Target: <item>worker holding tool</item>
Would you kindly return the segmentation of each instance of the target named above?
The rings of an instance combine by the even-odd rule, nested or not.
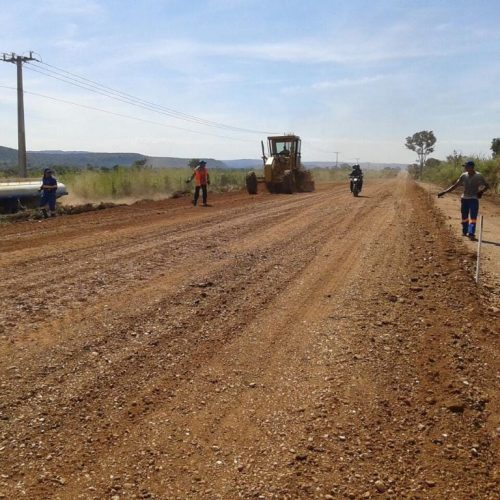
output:
[[[465,171],[454,184],[445,190],[438,193],[437,196],[441,197],[445,194],[452,191],[460,185],[464,186],[464,192],[461,198],[462,232],[463,236],[468,236],[471,240],[475,240],[476,225],[479,208],[479,200],[483,194],[489,187],[489,185],[481,173],[475,171],[475,165],[474,161],[468,161],[463,165]]]
[[[208,206],[207,201],[207,186],[210,185],[210,180],[208,171],[206,165],[206,161],[202,160],[198,164],[198,166],[194,170],[192,176],[186,180],[186,184],[187,183],[191,182],[194,178],[195,182],[195,186],[194,197],[192,201],[192,205],[196,206],[198,201],[200,190],[202,190],[202,203],[204,207]]]

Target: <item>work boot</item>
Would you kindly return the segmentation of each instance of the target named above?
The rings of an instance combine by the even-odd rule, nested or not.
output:
[[[48,214],[46,209],[44,208],[42,209],[41,210],[42,215],[44,218],[48,218]]]
[[[472,241],[476,241],[476,238],[474,234],[470,233],[471,234],[468,234],[469,239]]]

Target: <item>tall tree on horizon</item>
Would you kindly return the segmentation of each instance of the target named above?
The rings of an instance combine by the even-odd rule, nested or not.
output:
[[[434,147],[433,147],[437,140],[433,132],[434,131],[427,131],[415,132],[412,136],[407,136],[405,146],[409,149],[416,152],[418,156],[419,164],[419,178],[421,179],[423,174],[423,170],[426,159],[428,155],[434,151]]]
[[[493,140],[492,138],[492,143],[490,149],[492,150],[492,154],[493,158],[495,158],[500,157],[500,138],[494,138]]]

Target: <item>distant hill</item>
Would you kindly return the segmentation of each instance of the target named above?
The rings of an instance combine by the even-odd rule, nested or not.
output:
[[[257,169],[262,167],[262,159],[242,159],[240,160],[223,160],[224,164],[229,168],[248,168]],[[360,164],[362,169],[374,169],[376,170],[386,168],[397,168],[406,169],[407,164],[391,163],[377,163],[365,162]],[[304,161],[303,163],[306,168],[335,168],[335,162],[313,161]],[[353,163],[348,164],[343,162],[338,165],[339,167],[350,167]]]
[[[0,169],[2,165],[7,166],[12,166],[17,165],[17,150],[15,149],[0,146]]]
[[[228,168],[241,169],[254,169],[262,167],[262,159],[239,159],[235,160],[223,160],[223,162]]]
[[[134,162],[146,160],[146,165],[156,168],[182,168],[187,166],[191,158],[163,157],[151,157],[136,153],[99,153],[83,151],[68,151],[51,150],[47,151],[29,151],[27,154],[28,168],[38,168],[65,166],[76,168],[97,167],[104,167],[111,168],[116,165],[127,167],[132,166]],[[256,169],[262,168],[262,159],[245,159],[225,160],[205,159],[209,168]],[[0,146],[0,169],[14,168],[17,164],[17,150]],[[382,169],[386,167],[406,169],[407,165],[395,163],[375,163],[365,162],[360,164],[363,169]],[[331,168],[335,166],[334,162],[315,161],[307,161],[303,164],[309,168]],[[345,166],[345,163],[338,166]]]
[[[378,170],[386,168],[390,168],[406,170],[409,164],[405,163],[375,163],[367,162],[365,163],[360,163],[361,168],[364,169],[371,169]]]
[[[84,168],[89,166],[98,167],[113,167],[114,165],[131,166],[135,161],[139,161],[147,158],[143,155],[134,153],[97,153],[82,151],[27,151],[27,157],[28,167],[36,168],[51,167],[59,165],[69,166],[79,168]],[[0,168],[5,168],[17,166],[17,150],[0,146]]]
[[[162,157],[147,157],[147,161],[146,165],[150,166],[154,168],[182,168],[187,166],[191,158]],[[219,160],[203,158],[207,163],[208,168],[228,168],[226,164]]]
[[[75,168],[98,167],[106,167],[110,168],[116,165],[127,167],[132,166],[134,162],[146,160],[146,165],[156,168],[182,168],[187,166],[191,158],[162,157],[151,157],[136,153],[98,153],[83,151],[68,151],[51,150],[47,151],[27,151],[27,157],[28,167],[35,168],[40,168],[62,166],[66,166]],[[0,146],[0,169],[17,167],[17,150],[15,149]],[[211,159],[205,159],[209,168],[234,168],[219,160]]]
[[[407,164],[393,163],[380,163],[364,162],[360,162],[360,168],[368,170],[379,170],[385,168],[395,168],[406,169]],[[335,168],[335,162],[322,162],[306,161],[302,163],[307,167],[310,168]],[[338,168],[350,167],[355,163],[353,162],[347,163],[339,162]]]

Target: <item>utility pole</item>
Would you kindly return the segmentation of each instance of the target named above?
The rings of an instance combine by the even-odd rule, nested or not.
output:
[[[35,60],[38,60],[33,57],[33,53],[31,50],[28,56],[20,56],[13,53],[9,54],[3,53],[2,58],[4,62],[10,62],[17,65],[17,97],[18,119],[18,161],[19,175],[22,177],[27,177],[26,143],[24,113],[24,102],[23,79],[22,67],[23,63]]]
[[[332,152],[336,154],[336,168],[338,168],[338,156],[340,152]]]

